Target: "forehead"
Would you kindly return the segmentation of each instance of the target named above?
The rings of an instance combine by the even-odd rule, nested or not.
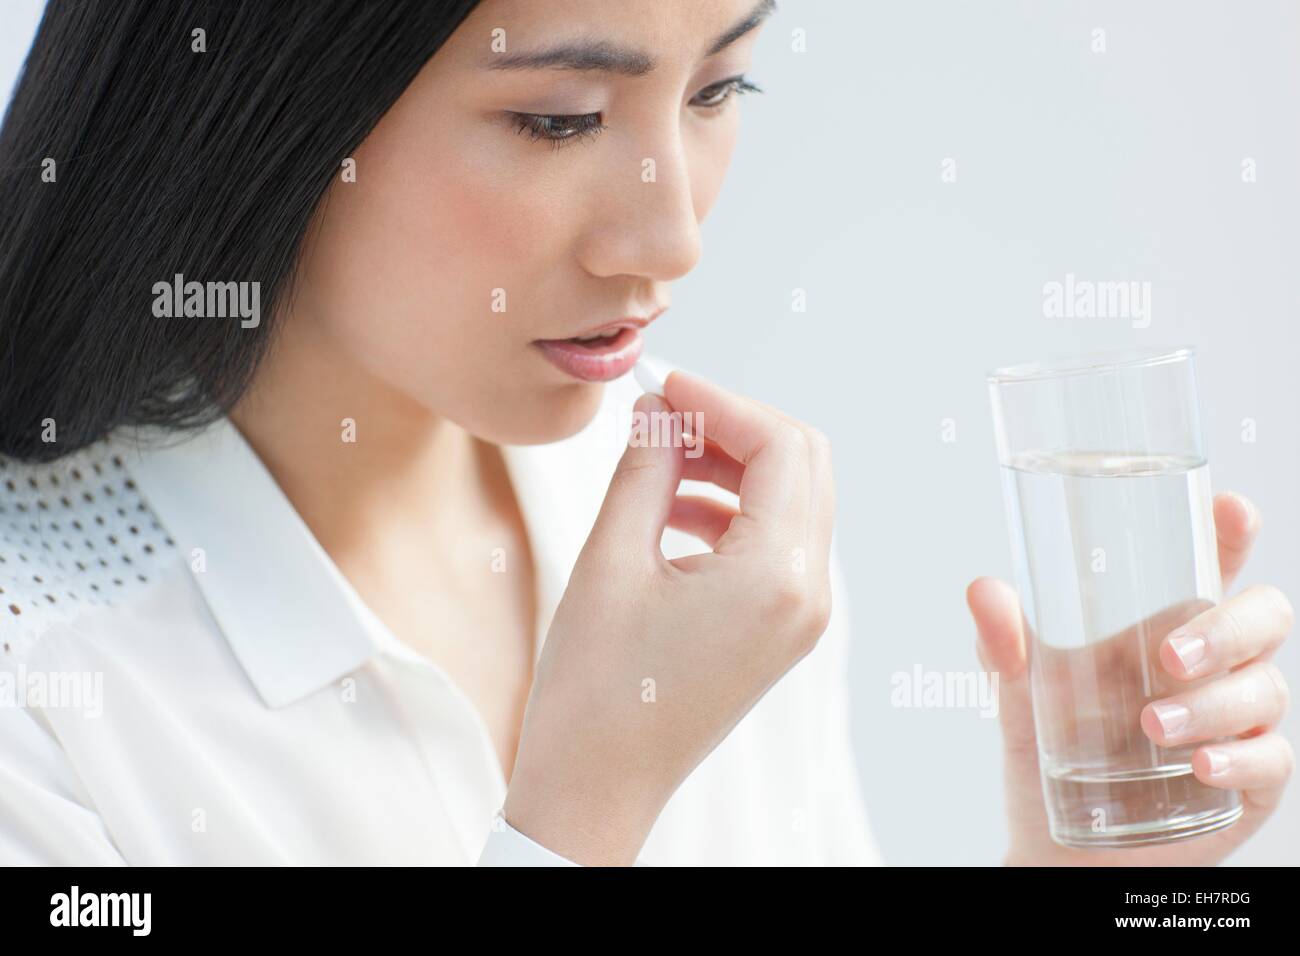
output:
[[[537,54],[566,48],[636,54],[641,72],[648,72],[661,64],[694,64],[753,29],[776,7],[772,0],[550,0],[483,0],[454,34],[442,51],[461,65],[480,68],[530,68],[536,65],[529,60]]]

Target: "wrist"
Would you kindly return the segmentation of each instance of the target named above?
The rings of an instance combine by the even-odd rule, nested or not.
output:
[[[659,800],[646,788],[629,779],[617,782],[596,774],[573,779],[521,761],[514,768],[502,815],[510,826],[546,849],[574,862],[589,866],[616,866],[633,864],[666,800]]]

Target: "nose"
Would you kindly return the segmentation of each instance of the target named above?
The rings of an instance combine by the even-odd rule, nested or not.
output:
[[[639,146],[625,152],[602,173],[603,186],[593,191],[595,217],[592,225],[583,235],[579,252],[580,262],[589,273],[601,278],[625,275],[659,281],[671,281],[691,272],[701,256],[700,218],[688,157],[677,130],[658,136],[637,141]]]

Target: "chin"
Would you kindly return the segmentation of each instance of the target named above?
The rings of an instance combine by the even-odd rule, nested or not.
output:
[[[604,383],[576,383],[535,389],[516,395],[510,405],[500,405],[497,410],[509,414],[508,418],[494,417],[482,424],[486,427],[471,430],[480,438],[497,444],[516,445],[539,445],[561,441],[583,430],[594,418],[599,410],[604,392]]]

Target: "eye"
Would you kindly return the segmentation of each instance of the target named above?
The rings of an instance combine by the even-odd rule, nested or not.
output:
[[[551,142],[558,146],[590,136],[595,136],[605,128],[600,113],[571,115],[547,115],[511,112],[510,115],[517,132],[528,135],[533,140],[543,139]]]
[[[707,109],[716,109],[720,107],[735,95],[753,92],[762,93],[761,89],[743,76],[735,76],[710,85],[701,90],[691,101],[691,105]]]

